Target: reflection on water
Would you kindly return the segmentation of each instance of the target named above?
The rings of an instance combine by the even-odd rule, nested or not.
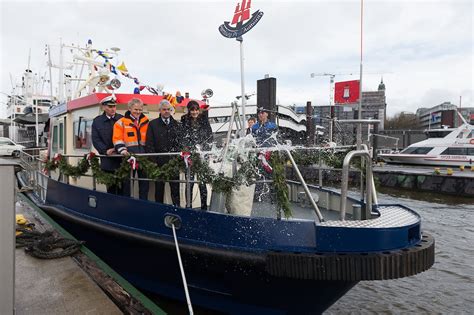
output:
[[[473,245],[474,241],[474,198],[462,198],[432,193],[425,193],[402,190],[382,188],[378,194],[380,203],[396,203],[403,204],[417,211],[422,217],[423,230],[433,235],[436,241],[436,253],[434,266],[426,272],[407,278],[385,281],[361,282],[328,310],[325,314],[405,313],[419,313],[464,314],[471,313],[474,306],[473,286],[474,280],[474,269],[472,263],[474,255]]]

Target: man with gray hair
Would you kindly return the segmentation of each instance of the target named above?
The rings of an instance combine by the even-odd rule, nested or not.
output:
[[[143,109],[144,105],[141,99],[137,98],[132,98],[128,103],[128,110],[123,117],[114,124],[113,137],[113,142],[115,151],[124,156],[128,156],[132,153],[146,153],[145,148],[147,132],[149,121],[148,117],[143,114]],[[148,196],[149,185],[147,181],[139,181],[139,198],[142,199],[147,200]],[[126,179],[123,185],[124,191],[124,195],[130,196],[130,181]],[[140,169],[138,169],[138,178],[146,178],[146,174]]]
[[[164,99],[159,104],[159,117],[151,121],[148,128],[146,138],[146,152],[151,153],[177,152],[181,151],[180,141],[181,129],[181,124],[171,116],[172,107],[169,101]],[[180,200],[179,183],[176,182],[170,183],[171,197],[173,205],[180,207]],[[162,203],[164,202],[164,181],[157,181],[155,185],[155,201]],[[154,158],[157,165],[161,167],[174,157],[172,156],[160,156]],[[179,171],[177,174],[173,174],[171,180],[179,180]]]

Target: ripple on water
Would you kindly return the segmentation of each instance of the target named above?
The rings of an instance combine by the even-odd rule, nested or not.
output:
[[[434,266],[429,270],[412,277],[395,280],[364,282],[358,284],[335,304],[327,310],[325,314],[397,314],[401,313],[448,314],[473,314],[474,304],[473,286],[474,280],[474,269],[472,265],[474,253],[474,230],[472,226],[474,219],[474,207],[473,200],[464,198],[432,196],[434,194],[412,193],[401,196],[394,190],[388,194],[378,194],[380,203],[390,203],[407,205],[422,216],[422,228],[436,238],[436,253]]]

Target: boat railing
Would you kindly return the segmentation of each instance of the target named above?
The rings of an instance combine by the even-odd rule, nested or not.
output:
[[[285,151],[288,156],[293,167],[300,182],[303,187],[306,194],[306,196],[310,202],[320,222],[324,222],[324,219],[308,187],[305,180],[304,179],[291,153],[287,148]]]
[[[366,165],[365,180],[366,180],[365,187],[366,185],[365,193],[366,191],[365,200],[365,211],[363,211],[361,219],[366,220],[371,218],[373,195],[375,188],[373,184],[372,163],[370,154],[366,146],[365,150],[357,150],[349,152],[344,159],[343,164],[341,183],[340,215],[340,218],[343,222],[345,219],[348,188],[349,172],[350,163],[353,158],[359,156],[365,161]],[[362,186],[361,188],[361,194],[363,191]]]
[[[372,207],[372,200],[377,205],[376,195],[374,189],[370,154],[365,145],[365,150],[349,152],[344,160],[344,165],[342,171],[342,185],[340,206],[341,216],[341,220],[345,219],[349,166],[351,159],[356,156],[361,156],[365,160],[367,165],[366,172],[366,187],[367,187],[365,200],[367,205],[366,212],[363,216],[365,219],[370,218],[370,210]],[[257,152],[262,150],[269,151],[282,151],[287,155],[292,166],[295,174],[303,189],[307,200],[311,206],[319,221],[324,221],[323,216],[309,189],[307,184],[292,154],[292,150],[313,150],[344,149],[353,148],[353,146],[344,146],[332,148],[324,147],[293,147],[278,146],[266,148],[248,148],[244,150]],[[20,157],[25,168],[28,172],[30,182],[35,182],[35,189],[42,200],[44,200],[46,195],[47,179],[52,174],[46,175],[42,172],[42,160],[37,156],[23,153]],[[185,184],[186,186],[186,206],[190,207],[192,194],[191,186],[200,182],[198,179],[191,179],[191,168],[186,168],[186,175],[184,180],[166,180],[167,182]],[[135,187],[138,181],[164,181],[147,178],[135,178],[134,174],[132,171],[129,178],[131,185],[131,197],[135,197]],[[163,153],[147,153],[135,154],[140,157],[179,156],[182,152],[165,152]],[[211,155],[217,161],[221,155],[214,151],[199,152],[204,156]],[[94,174],[86,174],[82,176],[92,178],[92,189],[97,191],[97,182]],[[83,158],[85,154],[64,154],[63,157],[67,159],[74,158]],[[58,180],[69,184],[69,177],[59,173]],[[269,183],[274,182],[269,178],[255,181],[257,183]],[[123,158],[123,155],[97,155],[97,157],[110,157]],[[319,187],[323,187],[320,175]],[[361,186],[361,197],[364,189]],[[318,165],[321,167],[321,160]]]
[[[46,197],[47,185],[48,176],[42,172],[42,161],[39,154],[40,150],[37,148],[27,150],[27,149],[21,151],[19,156],[20,164],[25,171],[24,173],[25,177],[23,178],[27,186],[22,188],[24,190],[33,190],[40,199],[44,201]],[[29,151],[30,153],[26,152]]]

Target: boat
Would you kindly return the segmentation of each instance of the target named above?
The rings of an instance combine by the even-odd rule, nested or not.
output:
[[[94,155],[89,136],[90,121],[100,112],[99,101],[112,94],[91,89],[89,93],[62,104],[50,110],[50,129],[48,155],[52,159],[45,161],[22,151],[21,159],[24,170],[18,173],[19,184],[35,188],[27,194],[36,204],[129,282],[147,294],[163,296],[231,314],[320,314],[361,281],[396,279],[414,275],[429,269],[434,263],[434,237],[421,230],[421,217],[414,211],[401,205],[379,204],[372,175],[369,149],[364,148],[348,152],[344,159],[340,191],[306,183],[295,160],[300,153],[313,158],[326,148],[291,147],[283,145],[265,148],[276,160],[267,160],[260,148],[255,148],[251,135],[230,141],[233,122],[232,118],[225,148],[191,154],[192,164],[186,164],[185,172],[197,171],[197,165],[215,164],[220,171],[213,173],[221,178],[220,183],[239,183],[224,195],[221,185],[213,185],[209,211],[189,207],[190,195],[183,199],[179,206],[136,198],[136,191],[129,196],[119,196],[106,193],[94,168],[98,156]],[[117,93],[117,89],[112,92],[116,96],[118,112],[124,112],[130,98],[139,98],[147,105],[145,111],[151,120],[158,116],[157,105],[166,95]],[[351,196],[348,187],[349,164],[355,157],[367,161],[363,197]],[[239,176],[246,165],[259,165],[249,169],[257,172],[273,163],[273,180]],[[276,191],[276,198],[254,198],[256,184]],[[81,174],[67,172],[66,166],[86,165]],[[182,113],[189,98],[184,98],[175,107],[175,115]],[[285,179],[284,170],[290,164],[297,177]],[[178,159],[190,157],[182,152],[174,152]],[[181,182],[182,189],[192,183],[184,178]],[[139,159],[161,154],[136,155]],[[126,163],[122,163],[123,167],[133,167]]]
[[[400,152],[392,153],[382,153],[378,156],[387,163],[433,166],[470,167],[474,165],[474,126],[470,124],[460,115],[461,119],[463,120],[463,124],[456,128],[447,128],[427,130],[428,139],[412,144]]]
[[[8,120],[4,122],[8,125],[8,137],[14,141],[28,148],[37,147],[45,147],[46,141],[45,133],[43,130],[47,121],[49,109],[53,103],[51,95],[44,95],[43,91],[38,88],[40,86],[44,87],[45,78],[39,78],[37,74],[33,74],[32,70],[27,68],[22,76],[22,84],[15,86],[10,94],[7,94],[8,98],[6,105],[7,116]]]

